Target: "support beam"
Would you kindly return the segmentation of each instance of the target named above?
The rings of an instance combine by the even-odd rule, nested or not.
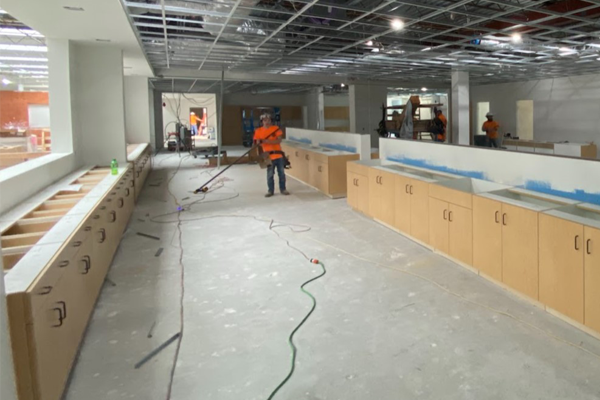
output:
[[[469,77],[469,72],[465,71],[452,71],[452,116],[451,120],[452,126],[452,144],[470,145],[470,103],[469,96],[470,92]]]
[[[368,134],[371,136],[371,147],[378,147],[379,137],[376,131],[382,116],[381,105],[387,102],[387,87],[368,84],[353,84],[349,86],[349,98],[350,130],[351,133]]]

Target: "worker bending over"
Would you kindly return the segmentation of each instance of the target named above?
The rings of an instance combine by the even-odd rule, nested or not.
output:
[[[265,197],[272,197],[274,194],[274,175],[276,168],[279,179],[279,187],[281,194],[286,195],[290,194],[286,189],[285,164],[284,155],[281,146],[282,138],[283,134],[278,126],[273,126],[271,116],[269,113],[261,115],[262,127],[256,129],[254,136],[254,142],[262,147],[263,151],[269,154],[271,162],[267,169],[267,177],[268,191]]]
[[[486,132],[487,139],[489,148],[490,147],[500,148],[500,139],[498,136],[498,129],[500,126],[498,122],[494,121],[492,113],[488,112],[486,115],[487,121],[485,121],[482,127],[482,131]]]

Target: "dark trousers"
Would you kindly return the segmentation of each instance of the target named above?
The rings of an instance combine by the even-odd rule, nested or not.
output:
[[[487,137],[488,145],[488,147],[495,148],[500,148],[501,140],[500,138],[493,138]]]
[[[284,157],[279,158],[271,161],[271,165],[267,169],[267,178],[268,190],[270,193],[274,193],[274,181],[275,169],[277,169],[277,173],[279,178],[279,185],[280,191],[286,191],[286,179],[284,165]]]

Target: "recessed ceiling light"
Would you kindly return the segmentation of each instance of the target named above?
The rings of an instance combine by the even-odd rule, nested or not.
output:
[[[85,11],[84,8],[80,7],[72,6],[63,6],[64,9],[71,11]]]
[[[342,84],[340,85],[342,88],[346,86],[345,85],[344,83],[340,83]]]
[[[374,48],[373,47],[372,52],[378,53],[380,50],[379,48]]]
[[[428,90],[426,87],[421,88],[422,91],[424,92]]]
[[[517,33],[514,33],[511,37],[513,43],[520,43],[522,42],[522,38],[521,34]]]
[[[393,29],[398,31],[399,30],[403,29],[404,25],[404,23],[402,20],[398,19],[393,19],[391,22],[391,26]]]
[[[430,51],[431,49],[431,47],[428,47],[421,50],[421,51],[425,52],[426,51]]]
[[[366,42],[366,45],[369,46],[373,46],[373,42],[374,41],[370,40]]]

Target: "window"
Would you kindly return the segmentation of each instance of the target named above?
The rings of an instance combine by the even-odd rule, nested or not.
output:
[[[48,68],[47,49],[44,36],[21,23],[7,13],[1,12],[0,18],[0,170],[48,154],[51,146],[48,86]]]

